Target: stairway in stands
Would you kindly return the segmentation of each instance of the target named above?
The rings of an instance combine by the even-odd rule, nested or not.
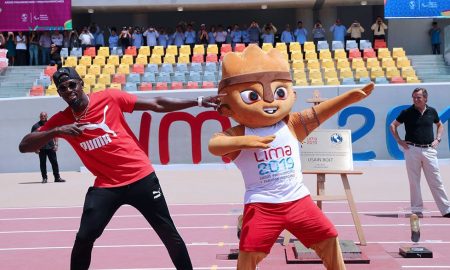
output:
[[[434,82],[450,82],[450,66],[445,64],[444,59],[442,55],[408,55],[408,58],[411,60],[413,68],[416,70],[416,73],[420,80],[425,83]]]
[[[27,96],[29,91],[33,85],[34,81],[39,78],[45,67],[46,66],[9,66],[4,74],[0,75],[0,98],[17,97],[23,97]]]

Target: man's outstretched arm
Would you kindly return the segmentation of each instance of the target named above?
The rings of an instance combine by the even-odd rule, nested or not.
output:
[[[204,107],[213,108],[217,107],[220,101],[218,96],[211,96],[207,97],[199,97],[195,99],[184,99],[165,97],[146,98],[138,97],[133,110],[144,111],[148,110],[158,112],[169,112],[181,110],[197,106]]]

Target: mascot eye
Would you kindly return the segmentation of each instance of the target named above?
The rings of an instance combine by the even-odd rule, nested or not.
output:
[[[246,104],[250,104],[255,102],[261,100],[261,98],[257,92],[252,90],[247,90],[242,92],[241,91],[240,95],[242,99]]]
[[[287,89],[284,87],[279,87],[275,90],[274,97],[277,100],[283,100],[287,98],[288,92],[287,94]]]

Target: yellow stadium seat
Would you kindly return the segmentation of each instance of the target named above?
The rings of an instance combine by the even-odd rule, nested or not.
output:
[[[91,91],[93,92],[97,92],[105,90],[106,88],[105,84],[99,83],[98,83],[93,86]]]
[[[117,69],[116,73],[119,74],[128,74],[130,73],[130,69],[128,64],[120,64],[118,68]]]
[[[207,54],[218,54],[218,48],[217,44],[208,44],[207,49]]]
[[[306,73],[304,71],[300,71],[296,70],[298,71],[294,71],[293,75],[293,79],[296,80],[302,80],[302,79],[306,80]]]
[[[101,72],[101,66],[99,65],[91,65],[88,70],[88,74],[97,75],[99,75]]]
[[[115,65],[109,64],[108,64],[104,66],[102,72],[103,74],[107,74],[111,75],[116,73]]]
[[[161,56],[156,54],[152,54],[152,56],[150,58],[150,63],[153,64],[161,64],[162,62]]]
[[[164,47],[162,46],[154,46],[151,54],[154,55],[158,55],[163,56],[164,54]],[[175,49],[175,55],[177,52]],[[176,50],[177,49],[176,45],[175,48]],[[171,47],[170,45],[169,47]]]
[[[303,60],[293,60],[292,65],[292,69],[295,70],[303,70],[304,68],[304,64]]]
[[[319,58],[322,59],[332,59],[331,54],[332,53],[328,50],[321,50],[319,54]]]
[[[305,59],[308,60],[313,59],[317,59],[317,53],[314,51],[306,51],[305,54]]]
[[[391,58],[382,58],[381,64],[383,68],[396,67],[396,65],[393,59]]]
[[[306,79],[298,79],[300,80],[295,80],[294,82],[296,86],[307,86],[309,85]]]
[[[91,86],[90,85],[86,85],[86,83],[83,87],[83,92],[87,94],[90,94],[91,92]]]
[[[178,55],[178,47],[175,45],[169,45],[166,49],[166,54]]]
[[[322,69],[323,68],[333,68],[333,70],[335,66],[334,65],[334,61],[331,59],[323,59],[321,62]]]
[[[340,82],[338,78],[331,77],[333,78],[326,78],[326,85],[340,85]]]
[[[384,70],[382,68],[378,67],[375,67],[371,69],[370,76],[371,79],[374,79],[378,77],[384,77],[385,75]]]
[[[96,82],[96,76],[91,74],[86,74],[84,78],[83,77],[84,85],[94,85]]]
[[[111,55],[108,57],[107,64],[115,65],[113,66],[118,66],[120,64],[119,60],[119,56],[117,55]]]
[[[351,78],[355,77],[353,75],[353,71],[349,68],[343,68],[339,70],[339,77],[340,79],[347,78]]]
[[[273,47],[272,43],[263,43],[262,46],[262,50],[267,52],[268,51],[272,49]]]
[[[291,55],[291,60],[303,60],[303,53],[302,55],[301,51],[294,51],[296,52],[292,52]]]
[[[406,57],[398,57],[396,61],[397,61],[397,65],[395,65],[399,68],[403,67],[407,67],[411,66],[411,64],[410,60]]]
[[[139,48],[138,55],[141,55],[150,56],[151,52],[150,51],[150,47],[148,46],[142,46]]]
[[[392,57],[395,59],[401,57],[406,57],[406,54],[403,48],[393,48],[392,53]]]
[[[415,76],[411,77],[407,77],[406,80],[407,83],[421,83],[421,80],[420,80]]]
[[[321,79],[312,79],[310,85],[313,86],[319,86],[324,85],[323,82],[324,81],[320,78]]]
[[[393,77],[397,77],[401,75],[400,74],[399,70],[395,67],[390,67],[386,68],[386,77],[390,79]]]
[[[45,92],[46,97],[47,96],[58,95],[57,88],[55,84],[50,84],[47,88]]]
[[[106,64],[106,60],[105,56],[98,55],[94,58],[93,63],[93,64],[103,66]]]
[[[189,55],[184,54],[180,54],[178,57],[178,63],[190,63]]]
[[[310,59],[312,60],[308,60],[307,63],[307,68],[310,69],[319,69],[320,67],[319,61],[316,59]]]
[[[281,42],[277,42],[275,46],[276,49],[283,53],[284,52],[288,53],[287,52],[287,46],[286,44]]]
[[[346,59],[339,59],[338,58],[337,63],[336,65],[338,69],[346,68],[350,68],[350,64],[348,60]]]
[[[64,61],[64,66],[70,67],[74,67],[78,65],[78,61],[77,57],[73,56],[68,56]]]
[[[97,56],[102,56],[106,58],[107,57],[110,55],[109,47],[100,47],[97,53]]]
[[[82,56],[79,61],[79,65],[91,66],[90,65],[92,64],[92,60],[91,56]]]
[[[367,69],[363,68],[360,68],[355,70],[355,76],[353,76],[357,79],[359,79],[363,77],[369,77],[369,73],[368,73]]]
[[[289,45],[289,50],[292,54],[292,52],[296,52],[300,51],[301,53],[301,46],[299,42],[291,42]]]
[[[316,51],[316,48],[314,42],[306,41],[304,44],[304,51]]]
[[[109,85],[111,82],[111,75],[109,74],[100,74],[98,78],[97,82],[105,85]]]
[[[123,64],[132,65],[133,63],[133,56],[131,55],[123,55],[121,60],[121,64]]]
[[[309,73],[309,78],[310,80],[314,79],[318,79],[322,80],[322,74],[320,70],[318,69],[313,69],[315,70],[310,70]]]
[[[193,53],[194,54],[206,55],[205,54],[205,48],[203,44],[197,44],[194,46]]]
[[[136,64],[141,64],[145,65],[148,64],[148,57],[147,55],[139,54],[136,59]]]
[[[179,54],[182,54],[191,55],[191,49],[189,45],[182,45],[179,50]]]
[[[109,88],[116,89],[122,90],[122,85],[119,83],[111,83],[110,86],[111,87]]]
[[[347,57],[346,53],[344,49],[336,49],[334,52],[334,59],[347,59]]]
[[[80,76],[83,77],[87,74],[87,67],[83,65],[77,65],[75,68],[75,69]]]
[[[355,69],[365,68],[365,64],[362,58],[354,58],[352,61],[352,65],[351,63],[352,69],[357,70]]]
[[[416,75],[415,71],[412,67],[408,66],[410,67],[402,67],[401,70],[401,74],[403,78],[412,77],[416,77]]]
[[[368,69],[370,69],[380,67],[380,66],[379,62],[377,58],[367,58],[367,60],[366,64]]]
[[[331,69],[325,69],[324,72],[324,77],[327,78],[337,78],[337,73],[335,69],[333,68]]]
[[[172,64],[176,63],[175,58],[175,56],[173,55],[166,55],[162,58],[164,58],[163,61],[163,63],[168,63]]]
[[[391,58],[390,51],[389,52],[388,48],[379,48],[378,51],[378,59],[387,58]]]

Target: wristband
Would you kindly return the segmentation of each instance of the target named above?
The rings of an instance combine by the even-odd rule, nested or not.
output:
[[[440,143],[441,142],[441,138],[438,137],[438,138],[435,139]]]
[[[198,97],[197,98],[198,107],[203,107],[202,103],[203,105],[203,96],[200,96]]]

